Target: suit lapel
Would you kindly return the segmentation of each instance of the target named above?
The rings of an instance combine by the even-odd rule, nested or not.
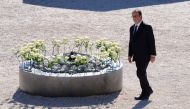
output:
[[[142,22],[138,28],[137,32],[133,35],[135,38],[136,39],[138,37],[142,30],[144,23]],[[134,25],[133,28],[135,27]]]

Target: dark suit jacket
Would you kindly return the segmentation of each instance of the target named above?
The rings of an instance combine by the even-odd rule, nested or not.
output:
[[[128,56],[129,56],[133,57],[133,61],[137,61],[142,62],[149,61],[150,59],[150,55],[156,55],[155,39],[154,37],[153,30],[151,26],[146,24],[142,22],[138,28],[138,31],[134,34],[133,35],[134,30],[134,26],[136,25],[132,25],[130,29],[130,36],[129,47]]]

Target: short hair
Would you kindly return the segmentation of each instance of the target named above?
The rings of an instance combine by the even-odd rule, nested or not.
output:
[[[141,15],[142,17],[142,13],[141,10],[137,9],[136,9],[131,13],[138,13],[140,17]]]

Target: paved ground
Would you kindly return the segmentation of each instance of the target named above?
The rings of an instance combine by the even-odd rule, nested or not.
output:
[[[24,0],[24,4],[21,0],[0,0],[0,109],[35,108],[81,108],[91,108],[132,109],[130,108],[137,109],[141,108],[152,109],[188,109],[190,106],[190,55],[190,21],[190,1],[180,0],[159,0],[155,1],[141,0],[126,1],[118,0],[117,2],[113,0],[96,0],[92,1],[74,0],[45,0],[42,2],[35,0]],[[95,96],[80,98],[50,98],[35,96],[31,96],[18,91],[18,63],[10,49],[24,44],[32,39],[37,38],[48,40],[53,36],[59,38],[64,37],[62,36],[73,38],[77,36],[88,36],[94,39],[98,39],[104,37],[114,40],[120,43],[123,49],[122,58],[124,64],[123,89],[119,94],[115,94],[99,96]],[[129,33],[129,28],[133,23],[131,17],[131,11],[137,7],[143,11],[143,17],[145,22],[153,26],[156,41],[158,57],[155,63],[149,65],[148,72],[149,80],[154,90],[154,93],[151,97],[150,101],[136,101],[132,98],[137,95],[140,91],[139,83],[136,74],[135,64],[129,64],[127,61],[127,56]]]

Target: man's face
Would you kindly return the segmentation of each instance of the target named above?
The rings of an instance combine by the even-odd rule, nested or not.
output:
[[[133,20],[135,24],[139,23],[142,19],[142,16],[139,15],[139,13],[135,12],[132,13]]]

